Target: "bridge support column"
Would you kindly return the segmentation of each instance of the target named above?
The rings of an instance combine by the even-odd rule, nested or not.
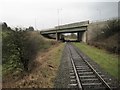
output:
[[[60,34],[58,33],[56,33],[56,41],[60,40]]]
[[[77,41],[79,41],[80,43],[81,39],[81,32],[78,32],[77,35]]]

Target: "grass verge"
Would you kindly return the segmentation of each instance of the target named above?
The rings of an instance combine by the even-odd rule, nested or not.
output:
[[[55,79],[56,78],[59,67],[62,54],[63,49],[64,47],[64,43],[59,43],[57,44],[50,47],[50,48],[43,52],[38,53],[37,58],[36,56],[35,62],[33,67],[34,67],[32,71],[28,74],[27,74],[20,80],[16,82],[13,83],[9,82],[12,84],[7,83],[2,87],[7,88],[5,87],[9,88],[7,87],[11,88],[10,87],[14,88],[12,87],[17,88],[52,88],[54,87]]]
[[[47,59],[46,57],[47,61],[42,65],[40,72],[41,70],[41,72],[43,79],[42,77],[43,81],[42,79],[43,83],[41,83],[41,87],[44,88],[48,87],[49,88],[53,88],[54,86],[54,81],[57,74],[58,69],[59,67],[62,54],[63,48],[64,48],[64,44],[62,42],[62,44],[56,47],[55,47],[46,54],[47,56],[46,55]]]
[[[116,55],[111,54],[103,50],[99,49],[96,48],[83,43],[75,43],[73,44],[79,48],[79,49],[93,60],[100,65],[101,69],[102,68],[111,75],[118,79],[118,56]]]

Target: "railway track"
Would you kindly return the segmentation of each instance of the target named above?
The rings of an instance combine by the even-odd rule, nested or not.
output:
[[[68,49],[71,62],[70,73],[70,81],[69,88],[79,88],[79,90],[112,90],[111,86],[110,88],[110,83],[106,82],[105,80],[106,79],[102,77],[105,77],[99,73],[101,72],[96,71],[89,62],[82,57],[78,52],[74,46],[69,43],[68,42],[67,47]]]

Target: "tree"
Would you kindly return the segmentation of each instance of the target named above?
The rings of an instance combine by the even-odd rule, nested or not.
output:
[[[34,31],[34,28],[31,26],[29,26],[28,30],[30,31]]]
[[[2,25],[2,30],[6,30],[7,29],[7,25],[6,22],[3,22]]]
[[[75,39],[76,38],[77,38],[76,34],[72,33],[71,34],[71,38]]]

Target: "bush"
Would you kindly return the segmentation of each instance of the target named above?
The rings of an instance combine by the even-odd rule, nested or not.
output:
[[[119,30],[120,24],[120,20],[116,19],[112,19],[114,20],[110,20],[106,21],[107,23],[105,27],[101,29],[103,30],[101,30],[102,34],[101,32],[96,38],[95,36],[94,40],[89,41],[88,44],[92,45],[98,48],[102,48],[105,49],[110,52],[119,54],[120,52],[120,48],[119,43],[120,45],[120,38],[119,40],[120,35],[119,37],[120,31]]]
[[[31,62],[33,62],[34,59],[39,50],[41,50],[41,51],[50,47],[51,43],[51,42],[46,40],[41,36],[40,35],[38,32],[32,31],[25,31],[19,30],[21,31],[16,30],[18,31],[8,30],[3,30],[2,35],[3,42],[2,47],[2,51],[3,55],[2,59],[3,65],[3,73],[5,73],[9,71],[13,71],[17,70],[24,71],[28,71],[29,67],[28,67]]]
[[[104,35],[105,38],[109,38],[108,37],[115,34],[119,32],[119,28],[120,22],[118,19],[114,19],[112,20],[108,20],[107,23],[106,27],[103,29]]]
[[[5,73],[12,70],[16,70],[20,68],[22,69],[23,67],[22,63],[20,61],[20,56],[19,58],[20,54],[19,51],[17,49],[17,45],[15,43],[14,38],[15,40],[14,34],[15,32],[11,30],[9,31],[3,31],[2,34],[2,56],[3,70],[3,74],[5,71]]]
[[[33,58],[35,58],[35,56],[38,52],[39,50],[44,51],[42,50],[46,49],[50,47],[50,42],[45,40],[45,38],[44,40],[42,36],[40,36],[40,34],[36,32],[26,31],[27,32],[22,32],[23,37],[24,37],[21,42],[22,42],[22,46],[21,44],[22,47],[21,48],[22,54],[21,57],[22,55],[21,59],[24,66],[24,68],[28,70],[28,66],[31,61],[32,63]]]

